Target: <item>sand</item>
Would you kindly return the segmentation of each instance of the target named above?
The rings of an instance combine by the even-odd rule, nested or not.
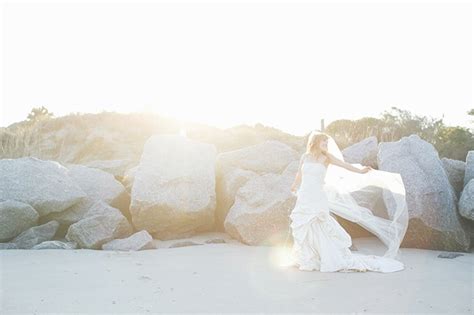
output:
[[[353,312],[362,313],[404,312],[417,313],[473,313],[474,253],[465,253],[453,259],[437,258],[441,251],[402,248],[402,260],[406,266],[405,270],[393,273],[323,273],[316,271],[300,271],[295,267],[279,267],[275,248],[264,246],[247,246],[234,241],[234,243],[212,244],[131,252],[88,250],[0,250],[0,314],[49,314],[53,313],[100,314],[114,313],[125,314],[139,314],[177,312],[222,313],[226,312],[241,313]],[[375,238],[359,238],[352,241],[358,249],[368,246],[377,250],[380,245]]]

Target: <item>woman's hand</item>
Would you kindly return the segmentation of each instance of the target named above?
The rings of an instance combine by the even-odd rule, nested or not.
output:
[[[373,170],[373,168],[369,166],[365,166],[365,167],[361,169],[360,173],[363,174],[364,174],[370,171],[371,170]]]

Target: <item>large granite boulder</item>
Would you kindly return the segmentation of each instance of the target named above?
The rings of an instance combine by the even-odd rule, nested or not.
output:
[[[216,165],[217,200],[216,217],[216,226],[217,230],[224,231],[224,221],[235,200],[235,196],[239,188],[246,184],[252,178],[268,173],[280,174],[291,162],[298,159],[298,153],[286,144],[273,140],[269,140],[264,142],[241,149],[222,153],[218,155]]]
[[[127,238],[123,239],[116,239],[102,245],[102,249],[105,250],[130,251],[134,251],[150,249],[155,249],[152,237],[147,231],[143,230],[134,234]]]
[[[254,177],[239,189],[236,195],[235,200],[224,222],[225,231],[234,238],[246,244],[253,245],[272,245],[284,242],[289,232],[289,214],[294,207],[297,198],[291,194],[290,189],[298,168],[299,162],[294,160],[281,174],[273,173],[269,173]]]
[[[130,210],[133,223],[137,230],[147,230],[154,238],[163,239],[176,238],[213,229],[216,203],[215,182],[215,161],[217,152],[214,145],[197,142],[180,135],[154,135],[146,142],[140,162],[135,172],[132,189]]]
[[[216,189],[217,197],[216,220],[216,226],[217,230],[222,231],[224,230],[224,222],[227,215],[235,200],[235,196],[238,190],[244,185],[251,179],[260,175],[252,171],[235,168],[233,169],[229,169],[225,174],[221,174],[217,179],[217,185]]]
[[[36,226],[29,229],[25,231],[12,240],[12,243],[15,243],[19,249],[30,249],[36,245],[41,243],[45,241],[49,241],[53,239],[58,229],[59,225],[58,221],[51,221],[42,225]]]
[[[103,201],[113,207],[120,209],[125,216],[129,216],[128,210],[130,198],[125,188],[120,182],[116,180],[114,176],[101,170],[80,165],[68,164],[69,174],[75,184],[77,184],[86,194],[85,198],[71,207],[61,212],[52,213],[40,219],[43,221],[55,220],[59,222],[67,228],[72,224],[82,219],[96,201]]]
[[[467,185],[463,189],[461,197],[459,201],[459,211],[462,216],[468,219],[473,220],[474,220],[474,179],[471,179]]]
[[[8,241],[12,239],[31,227],[35,226],[38,222],[39,215],[34,208],[33,208],[28,204],[13,200],[8,200],[6,201],[0,201],[0,242]]]
[[[68,175],[69,170],[57,162],[51,161],[45,161],[31,157],[25,157],[17,159],[4,159],[0,160],[0,173],[2,177],[0,181],[0,199],[7,200],[16,200],[31,205],[41,217],[53,212],[60,212],[70,207],[84,199],[86,195],[73,181]]]
[[[110,206],[102,201],[97,201],[85,215],[83,219],[71,225],[68,230],[66,236],[67,241],[77,243],[78,247],[92,249],[100,249],[103,244],[115,239],[123,238],[127,237],[133,233],[133,229],[132,227],[126,218],[119,210]]]
[[[463,161],[456,160],[445,158],[441,159],[444,168],[447,174],[449,181],[456,193],[457,198],[459,198],[464,186],[464,178],[466,163]]]
[[[400,173],[405,186],[407,203],[410,221],[402,246],[419,248],[456,251],[457,250],[467,251],[470,245],[470,239],[456,208],[456,196],[436,150],[433,146],[416,135],[412,135],[395,142],[380,143],[379,147],[378,160],[379,170]]]
[[[467,185],[470,180],[474,178],[474,150],[470,150],[472,151],[469,151],[466,157],[466,162],[464,180],[464,186]]]
[[[343,157],[346,162],[354,164],[355,163],[360,164],[366,166],[370,166],[377,169],[378,140],[374,135],[365,139],[342,150]]]
[[[252,171],[260,174],[269,173],[280,173],[287,167],[289,163],[299,158],[299,153],[287,145],[281,142],[273,140],[268,140],[262,143],[250,146],[237,150],[226,152],[219,154],[216,164],[219,172],[224,172],[229,169],[236,168]]]
[[[71,164],[66,167],[70,170],[69,175],[78,186],[87,194],[88,198],[95,200],[101,200],[116,208],[127,208],[128,206],[127,202],[129,198],[128,197],[124,186],[120,182],[116,180],[114,176],[104,171],[94,168],[78,165]]]

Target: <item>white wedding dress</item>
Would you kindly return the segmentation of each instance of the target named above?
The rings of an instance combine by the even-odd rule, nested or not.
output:
[[[334,212],[360,224],[376,235],[389,247],[389,251],[392,256],[396,254],[401,240],[397,241],[397,236],[403,237],[406,227],[402,223],[381,218],[374,216],[368,209],[361,207],[353,202],[344,203],[344,199],[336,198],[334,192],[329,190],[330,186],[325,185],[325,178],[327,171],[326,166],[310,158],[303,158],[301,167],[302,177],[300,187],[297,193],[297,201],[290,215],[290,225],[293,237],[293,245],[291,249],[291,255],[294,264],[301,270],[318,270],[322,272],[359,272],[363,271],[394,272],[404,269],[404,264],[394,258],[356,253],[350,250],[352,243],[351,237],[336,220],[330,212]],[[327,192],[331,196],[328,201]],[[369,172],[380,172],[373,170]]]

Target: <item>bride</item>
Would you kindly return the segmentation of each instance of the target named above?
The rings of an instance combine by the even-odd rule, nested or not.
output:
[[[375,170],[371,168],[345,162],[335,141],[325,133],[313,132],[309,137],[305,153],[301,157],[298,171],[291,190],[298,198],[290,215],[293,244],[291,251],[291,261],[301,270],[318,270],[322,272],[360,272],[365,271],[392,272],[405,269],[403,263],[394,258],[400,254],[399,247],[407,230],[408,220],[404,186],[399,174]],[[350,250],[352,243],[350,235],[343,229],[333,216],[332,213],[359,224],[379,238],[387,247],[384,256],[356,253]],[[387,213],[375,214],[360,201],[356,201],[350,192],[367,192],[373,196],[374,192],[383,198]]]

